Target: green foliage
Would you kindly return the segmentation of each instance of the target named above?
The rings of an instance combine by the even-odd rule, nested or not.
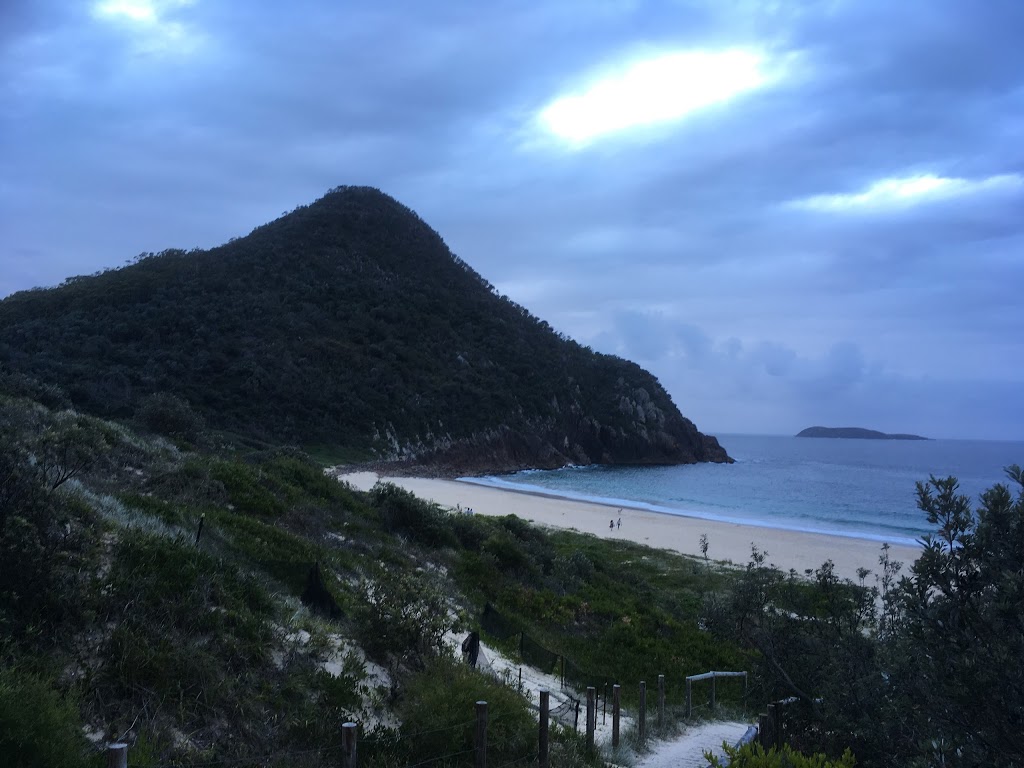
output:
[[[106,444],[89,422],[71,414],[51,415],[11,403],[0,405],[0,585],[0,637],[27,647],[44,647],[64,639],[84,620],[86,607],[83,597],[96,538],[94,515],[79,501],[65,492],[61,486],[89,466]]]
[[[86,756],[89,745],[82,736],[82,725],[76,703],[56,692],[47,681],[34,674],[15,668],[0,668],[0,755],[6,768],[84,768],[88,764]]]
[[[146,429],[161,435],[194,443],[198,440],[205,428],[204,419],[183,399],[170,393],[156,393],[145,398],[140,402],[136,411],[136,419]]]
[[[403,666],[422,670],[430,659],[441,654],[444,647],[443,639],[446,633],[453,630],[455,624],[448,601],[440,590],[424,576],[409,572],[394,572],[382,570],[371,580],[365,580],[359,585],[356,618],[356,632],[362,648],[371,657],[391,665],[396,670]]]
[[[360,704],[359,684],[360,676],[347,671],[337,677],[319,668],[313,667],[309,664],[300,664],[298,669],[279,684],[268,699],[275,713],[284,714],[287,732],[286,739],[289,744],[300,747],[311,745],[336,751],[342,747],[342,730],[338,724],[351,721]]]
[[[499,765],[513,761],[535,759],[537,747],[537,724],[523,697],[519,692],[450,659],[435,659],[410,681],[399,708],[399,714],[403,723],[399,733],[406,743],[408,762],[418,762],[447,755],[459,755],[443,764],[472,766],[475,722],[475,702],[486,701],[488,705],[488,762]],[[421,734],[412,739],[408,738],[414,734]]]
[[[61,403],[61,387],[77,408],[108,417],[136,417],[151,430],[194,443],[204,425],[247,439],[315,445],[320,456],[389,457],[442,451],[454,465],[478,467],[546,465],[594,461],[664,461],[726,457],[713,439],[706,440],[680,414],[657,380],[634,364],[594,352],[567,339],[505,297],[448,250],[441,238],[411,211],[374,189],[341,188],[244,237],[207,252],[168,251],[150,255],[123,269],[73,279],[56,288],[19,293],[0,301],[0,364],[13,375],[6,388]],[[48,383],[52,392],[28,385],[29,377]]]
[[[465,590],[477,596],[480,605],[488,601],[515,626],[549,650],[561,654],[572,663],[566,670],[570,681],[579,686],[621,682],[625,702],[637,699],[636,683],[666,674],[670,696],[681,702],[685,676],[714,669],[748,670],[750,661],[734,642],[717,638],[698,628],[699,596],[712,585],[728,583],[729,577],[702,567],[695,575],[690,558],[619,541],[611,541],[566,531],[546,532],[515,518],[477,518],[476,524],[489,533],[480,551],[460,551],[454,574]],[[740,703],[741,688],[724,686],[720,698],[725,702]]]
[[[1024,654],[1024,629],[1019,608],[1024,600],[1024,472],[1014,465],[1006,473],[1018,487],[1016,496],[1003,484],[983,492],[977,509],[959,492],[956,478],[934,478],[918,485],[918,503],[938,532],[926,538],[921,555],[904,578],[898,579],[900,564],[892,562],[885,547],[880,558],[879,590],[837,579],[827,562],[807,584],[765,566],[763,554],[756,551],[735,589],[708,600],[704,621],[719,637],[738,638],[758,652],[760,683],[769,697],[796,696],[800,703],[787,709],[787,735],[795,745],[837,756],[849,745],[865,765],[1022,766],[1019,737],[1024,700],[1024,674],[1018,661]]]
[[[370,490],[370,499],[379,512],[384,527],[388,532],[405,536],[424,545],[437,547],[454,544],[456,540],[452,530],[448,523],[448,515],[435,504],[417,497],[409,491],[391,483],[378,483]]]
[[[1024,603],[1024,472],[1016,465],[1007,468],[1007,476],[1017,486],[1015,495],[1002,483],[983,492],[976,512],[972,512],[969,498],[959,494],[955,478],[934,478],[918,485],[918,504],[939,531],[926,539],[924,550],[898,588],[896,597],[903,611],[892,643],[895,680],[907,702],[914,701],[912,726],[930,760],[950,766],[991,765],[1024,766],[1020,745],[1021,715],[1024,710],[1024,622],[1020,608]]]
[[[237,569],[197,550],[187,542],[126,530],[116,548],[109,578],[106,619],[114,627],[102,653],[106,660],[99,685],[108,695],[126,696],[151,708],[167,708],[192,725],[213,713],[235,706],[239,691],[239,675],[267,662],[272,605],[267,594],[255,581],[242,575]]]
[[[10,397],[21,398],[37,402],[47,408],[61,410],[70,408],[71,403],[65,392],[59,387],[50,384],[46,384],[32,377],[21,374],[0,371],[0,394]]]
[[[710,768],[780,768],[854,768],[856,761],[851,752],[847,749],[840,758],[833,760],[820,753],[807,756],[793,750],[785,744],[780,751],[773,747],[766,751],[760,744],[754,742],[738,748],[723,743],[723,749],[727,755],[724,763],[709,752],[704,753]]]
[[[274,517],[284,512],[287,504],[274,492],[280,487],[272,478],[258,468],[239,461],[231,461],[217,460],[212,463],[209,476],[214,480],[222,483],[227,492],[230,504],[239,512],[264,517]]]

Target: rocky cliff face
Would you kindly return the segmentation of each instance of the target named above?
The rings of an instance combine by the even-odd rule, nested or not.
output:
[[[506,425],[482,431],[467,438],[406,447],[384,454],[378,468],[413,474],[422,473],[452,476],[485,473],[512,472],[527,468],[552,469],[569,465],[606,464],[639,465],[667,465],[703,462],[732,463],[731,459],[715,437],[701,434],[692,422],[675,414],[667,415],[655,406],[649,406],[644,419],[627,426],[602,424],[595,416],[583,416],[570,427],[564,421],[552,419],[544,423],[515,428]]]

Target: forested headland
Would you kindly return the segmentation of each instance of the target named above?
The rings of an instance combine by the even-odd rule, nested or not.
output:
[[[256,445],[287,443],[316,448],[337,460],[405,460],[459,473],[595,463],[664,464],[729,460],[724,450],[683,416],[659,382],[636,364],[582,347],[504,296],[446,247],[442,239],[412,211],[373,188],[343,187],[217,249],[144,254],[132,265],[95,275],[70,278],[59,287],[21,292],[0,302],[0,367],[59,387],[75,408],[104,417],[127,418],[162,405],[170,417],[187,420],[189,410],[209,426]]]

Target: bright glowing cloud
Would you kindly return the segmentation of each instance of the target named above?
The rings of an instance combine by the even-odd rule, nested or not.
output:
[[[147,0],[107,0],[98,4],[94,7],[97,15],[117,18],[120,17],[139,22],[151,22],[156,20],[156,11],[152,3]]]
[[[720,51],[690,51],[672,52],[633,62],[616,72],[597,80],[580,92],[560,97],[549,104],[540,112],[539,119],[546,130],[573,143],[582,144],[604,135],[642,126],[676,121],[697,110],[727,101],[743,93],[763,87],[774,78],[763,55],[750,50],[731,49]]]
[[[818,195],[793,202],[794,207],[823,211],[838,212],[852,210],[898,208],[934,201],[993,191],[1011,191],[1024,187],[1024,177],[1014,174],[997,175],[975,180],[926,174],[908,177],[882,179],[859,193]]]
[[[193,5],[196,0],[103,0],[93,5],[93,15],[97,18],[114,22],[120,22],[132,31],[135,36],[136,47],[143,52],[158,52],[175,51],[181,53],[193,51],[199,37],[180,22],[167,18],[169,14],[178,9]]]

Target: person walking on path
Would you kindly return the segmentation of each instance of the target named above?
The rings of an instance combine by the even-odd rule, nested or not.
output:
[[[614,530],[615,527],[614,520],[610,520],[610,524],[609,526],[610,530]]]

